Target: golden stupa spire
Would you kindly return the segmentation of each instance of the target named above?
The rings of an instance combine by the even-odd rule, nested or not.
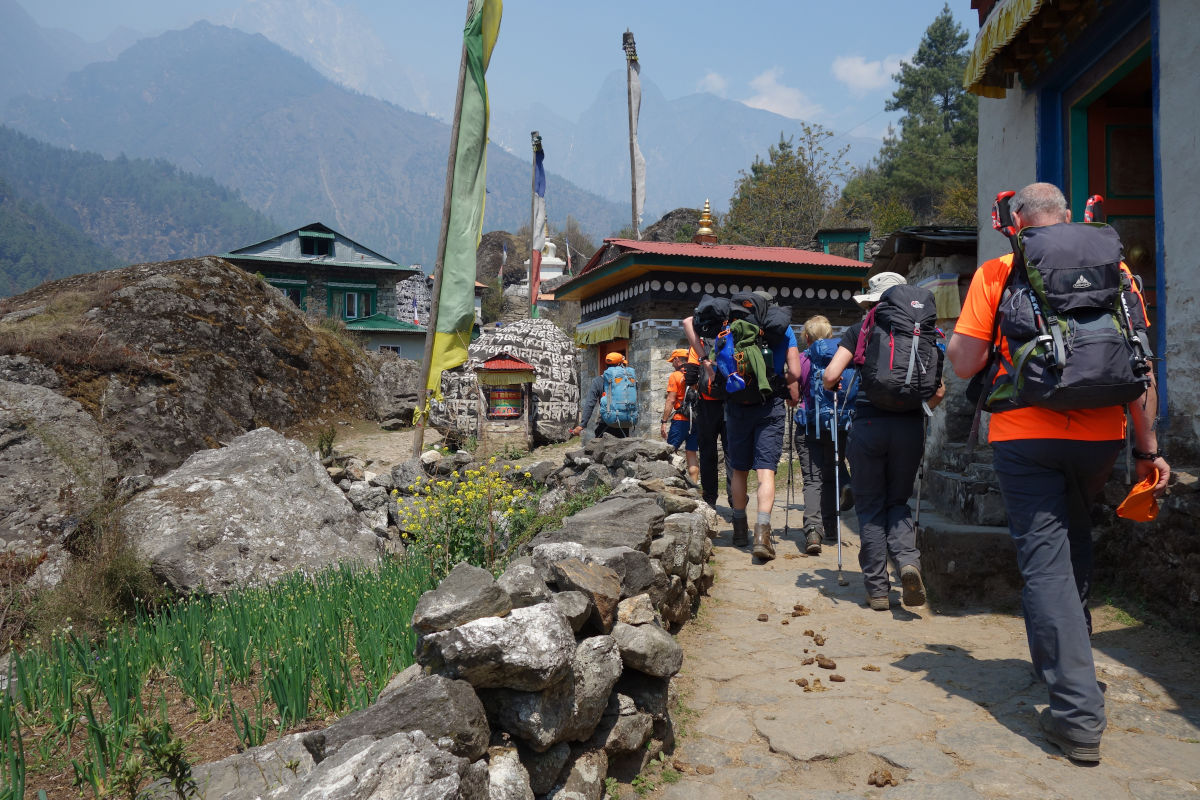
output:
[[[709,199],[706,198],[703,210],[700,217],[699,224],[699,228],[693,238],[693,243],[706,244],[717,244],[717,238],[713,226],[714,222],[711,215],[711,207]]]

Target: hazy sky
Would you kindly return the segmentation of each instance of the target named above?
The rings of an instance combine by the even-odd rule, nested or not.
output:
[[[607,74],[624,68],[620,36],[627,27],[635,33],[644,76],[672,99],[703,90],[793,118],[819,122],[839,133],[879,137],[896,115],[883,112],[900,59],[911,58],[925,28],[942,8],[944,0],[843,0],[831,3],[814,0],[745,0],[738,2],[663,0],[507,0],[498,43],[487,79],[493,103],[523,107],[539,100],[572,120],[590,103]],[[200,18],[226,23],[238,11],[284,10],[300,26],[334,13],[374,35],[430,97],[426,110],[442,115],[452,106],[466,0],[213,0],[18,0],[41,25],[68,29],[88,40],[101,40],[119,25],[150,34],[185,26]],[[951,11],[973,38],[978,26],[968,0],[953,0]]]

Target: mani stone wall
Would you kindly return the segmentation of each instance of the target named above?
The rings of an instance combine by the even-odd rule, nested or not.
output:
[[[414,299],[416,302],[416,318],[421,326],[427,324],[430,312],[432,299],[432,285],[426,276],[423,274],[410,277],[396,284],[396,297],[395,310],[391,315],[403,321],[412,322],[414,313]],[[383,308],[383,299],[381,298],[379,307]]]
[[[444,373],[442,380],[443,401],[432,403],[431,423],[440,430],[454,433],[462,437],[477,436],[479,431],[479,390],[475,370],[485,360],[503,351],[534,366],[536,379],[533,388],[534,435],[536,444],[566,441],[578,415],[580,398],[578,360],[573,339],[547,319],[523,319],[508,325],[487,330],[468,349],[469,361],[458,369]]]

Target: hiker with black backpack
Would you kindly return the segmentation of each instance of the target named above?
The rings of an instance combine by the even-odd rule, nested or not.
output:
[[[854,420],[846,446],[860,536],[859,560],[870,608],[884,612],[890,609],[890,583],[887,567],[889,556],[899,572],[904,606],[922,606],[926,599],[912,514],[908,504],[924,451],[925,421],[946,393],[942,377],[943,354],[937,343],[936,306],[931,291],[907,284],[904,276],[886,271],[870,277],[867,292],[853,298],[869,310],[861,323],[849,326],[842,335],[837,350],[823,374],[824,387],[845,397],[851,382],[842,378],[852,364],[857,370],[858,388],[854,406]]]
[[[824,539],[837,535],[839,505],[844,509],[851,505],[849,479],[845,463],[844,444],[854,410],[857,382],[852,373],[844,376],[843,383],[850,388],[840,396],[824,388],[823,375],[838,347],[838,340],[832,337],[832,326],[826,317],[817,314],[805,322],[801,334],[805,348],[800,355],[800,405],[795,412],[794,442],[803,481],[805,549],[809,555],[820,555]],[[839,489],[844,490],[845,502],[839,496]]]
[[[693,348],[710,354],[702,364],[703,380],[710,380],[717,371],[725,378],[726,469],[730,471],[733,543],[737,547],[749,543],[748,480],[750,469],[756,472],[758,484],[752,555],[763,562],[775,558],[771,521],[775,490],[775,474],[782,456],[785,432],[786,406],[795,407],[799,401],[799,350],[790,323],[790,309],[775,304],[767,292],[740,292],[728,300],[728,324],[718,331],[710,351],[701,338],[708,326],[695,324],[710,297],[703,298],[695,316],[684,320],[684,329]]]
[[[1159,449],[1155,429],[1157,402],[1143,298],[1124,261],[1121,242],[1114,229],[1102,224],[1073,224],[1063,193],[1051,183],[1034,183],[1015,193],[1000,193],[993,211],[994,226],[1009,238],[1015,252],[983,263],[975,272],[947,353],[958,376],[971,379],[980,409],[990,411],[989,442],[1024,585],[1022,601],[1033,671],[1047,686],[1050,703],[1038,718],[1046,739],[1074,761],[1099,762],[1101,736],[1106,726],[1103,692],[1097,683],[1090,641],[1091,621],[1087,606],[1092,569],[1091,504],[1102,490],[1126,437],[1126,406],[1134,428],[1133,454],[1139,479],[1153,479],[1153,494],[1162,495],[1171,472]]]
[[[618,438],[629,437],[640,416],[637,401],[637,383],[635,371],[628,364],[622,352],[609,352],[605,359],[607,366],[604,372],[593,379],[583,405],[579,425],[570,431],[571,435],[578,435],[588,425],[593,409],[599,407],[600,413],[594,433],[596,437],[608,434]]]

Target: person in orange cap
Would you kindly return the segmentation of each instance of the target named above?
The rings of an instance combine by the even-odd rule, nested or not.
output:
[[[660,434],[676,451],[684,444],[688,475],[691,482],[697,484],[700,473],[698,446],[698,429],[694,424],[686,406],[685,367],[688,362],[689,352],[687,348],[676,348],[665,358],[674,368],[668,379],[665,403],[661,419]]]
[[[590,385],[589,390],[582,407],[579,424],[570,431],[571,435],[579,435],[587,425],[594,409],[598,406],[605,393],[605,372],[594,378]],[[594,434],[597,437],[608,434],[618,438],[627,438],[631,432],[631,428],[608,424],[601,418],[597,422]],[[617,350],[606,354],[605,361],[609,370],[615,367],[625,367],[627,363],[625,355]]]

